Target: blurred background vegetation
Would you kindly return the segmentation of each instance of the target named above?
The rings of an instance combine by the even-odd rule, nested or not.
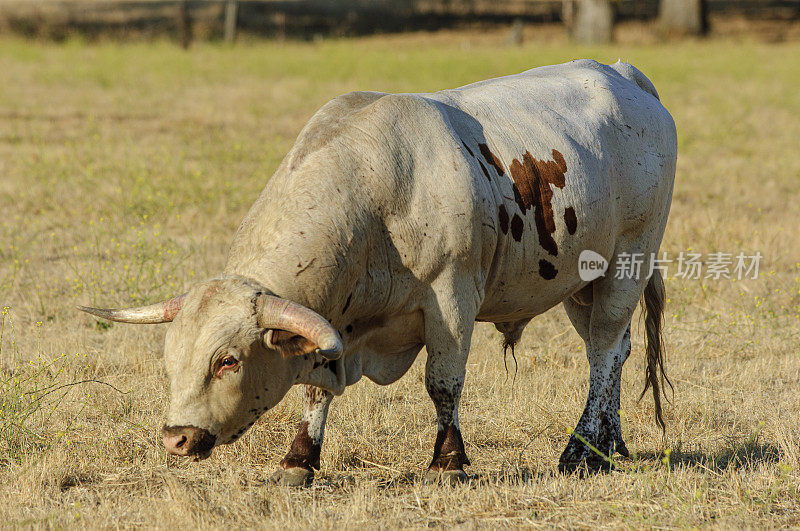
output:
[[[240,34],[279,38],[317,39],[327,36],[349,36],[402,31],[509,26],[509,42],[521,45],[524,24],[556,24],[564,27],[574,39],[587,44],[613,41],[616,24],[637,21],[648,25],[647,33],[656,38],[675,36],[754,31],[769,41],[800,37],[800,0],[6,0],[0,3],[0,31],[58,40],[77,35],[93,38],[150,38],[167,35],[187,46],[194,40],[221,39],[232,41]]]

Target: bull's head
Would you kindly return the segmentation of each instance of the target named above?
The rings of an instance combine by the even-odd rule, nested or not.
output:
[[[170,383],[171,398],[165,425],[162,432],[164,445],[171,454],[201,459],[209,456],[214,446],[233,442],[252,425],[261,414],[278,403],[308,366],[310,357],[338,359],[342,352],[342,343],[338,333],[322,316],[305,307],[273,295],[254,281],[241,277],[228,277],[201,283],[179,297],[145,307],[117,310],[79,307],[84,311],[109,320],[131,323],[155,323],[172,322],[165,339],[165,364]]]

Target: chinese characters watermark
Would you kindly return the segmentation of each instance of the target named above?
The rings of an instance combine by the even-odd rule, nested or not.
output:
[[[764,256],[759,252],[749,254],[745,253],[715,252],[705,254],[689,251],[683,251],[671,259],[665,251],[660,254],[632,253],[619,253],[616,257],[611,274],[617,279],[627,279],[650,278],[657,269],[663,278],[667,278],[672,271],[672,277],[690,280],[707,279],[732,279],[741,280],[758,278],[761,260]],[[579,257],[578,269],[581,279],[588,282],[605,275],[610,263],[600,254],[590,250],[584,250]]]

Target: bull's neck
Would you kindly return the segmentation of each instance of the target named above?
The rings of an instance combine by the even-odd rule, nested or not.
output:
[[[243,276],[253,279],[278,296],[289,299],[319,311],[327,309],[332,284],[336,281],[339,261],[335,250],[337,246],[330,244],[334,235],[330,226],[313,219],[319,207],[308,202],[302,205],[284,204],[279,201],[263,202],[259,200],[242,223],[232,243],[224,273]]]

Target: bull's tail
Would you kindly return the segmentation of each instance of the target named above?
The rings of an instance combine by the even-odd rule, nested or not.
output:
[[[666,427],[662,415],[661,400],[667,385],[674,393],[674,389],[666,373],[664,365],[664,356],[662,331],[663,315],[665,300],[665,289],[663,280],[658,269],[656,269],[645,288],[642,299],[644,311],[646,343],[646,359],[647,363],[645,375],[645,384],[640,400],[651,387],[654,400],[656,420],[664,432]]]

